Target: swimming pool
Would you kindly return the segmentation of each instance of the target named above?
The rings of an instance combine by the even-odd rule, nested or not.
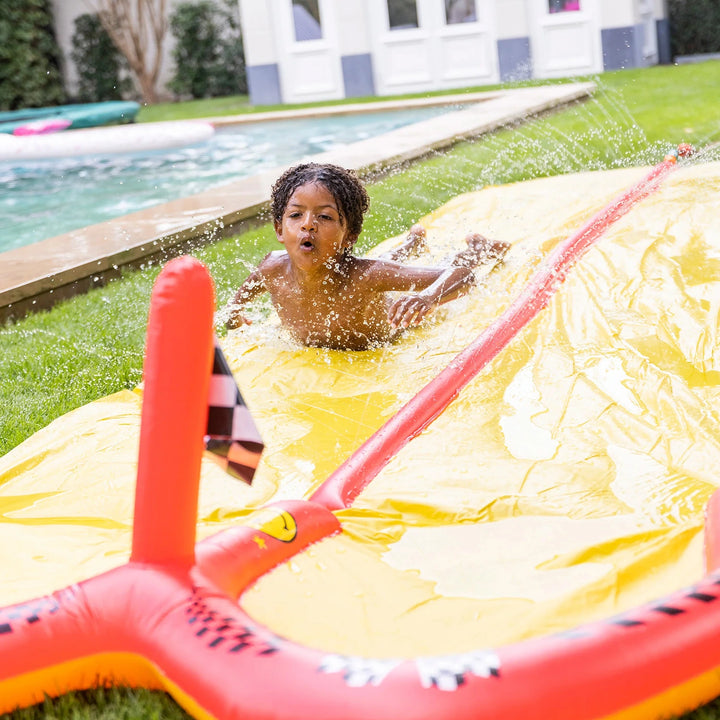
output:
[[[168,151],[133,155],[100,156],[27,162],[20,165],[0,164],[0,252],[28,245],[40,240],[213,188],[276,166],[294,162],[339,146],[371,137],[460,108],[460,106],[442,106],[399,111],[270,121],[220,128],[209,141],[201,145]]]

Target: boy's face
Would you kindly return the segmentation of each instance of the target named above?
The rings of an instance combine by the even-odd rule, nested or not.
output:
[[[324,185],[317,183],[308,183],[298,187],[291,195],[280,222],[275,222],[275,229],[278,240],[284,245],[293,264],[299,267],[310,268],[339,258],[352,247],[356,238],[350,236],[344,219],[333,196]]]

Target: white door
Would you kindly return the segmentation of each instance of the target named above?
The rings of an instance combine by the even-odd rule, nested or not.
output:
[[[271,0],[273,4],[273,16],[277,23],[279,70],[282,95],[284,103],[297,103],[335,99],[344,97],[342,74],[335,30],[337,26],[334,18],[335,0],[318,0],[308,3],[301,3],[290,0]]]
[[[599,72],[603,70],[600,26],[597,0],[527,0],[531,31],[531,47],[533,66],[533,76],[539,78],[549,78],[571,76]]]
[[[658,63],[658,49],[656,25],[654,14],[653,0],[639,0],[639,11],[640,19],[643,35],[643,44],[642,49],[643,59],[647,65]]]
[[[497,56],[492,0],[369,0],[367,4],[376,89],[379,95],[385,95],[487,84],[498,81]]]
[[[438,30],[433,36],[437,87],[448,88],[487,84],[499,82],[495,22],[493,11],[494,3],[488,0],[426,0],[428,6],[426,14],[434,13],[429,22]]]

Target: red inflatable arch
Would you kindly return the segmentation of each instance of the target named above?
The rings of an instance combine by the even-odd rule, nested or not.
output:
[[[705,702],[720,692],[720,589],[717,495],[711,500],[706,549],[711,572],[698,585],[636,610],[563,633],[503,647],[447,656],[392,661],[333,655],[297,645],[256,624],[238,605],[238,598],[255,579],[318,540],[342,530],[330,509],[348,505],[393,453],[436,417],[473,375],[546,303],[557,279],[605,228],[651,190],[674,165],[673,157],[658,165],[647,177],[562,246],[515,304],[437,379],[372,438],[308,500],[270,503],[242,525],[195,544],[199,475],[213,347],[213,288],[207,271],[198,261],[186,257],[170,261],[157,280],[150,310],[132,554],[127,565],[47,596],[0,610],[0,713],[42,701],[45,696],[110,683],[165,689],[196,718],[319,720],[422,719],[575,720],[665,717]]]

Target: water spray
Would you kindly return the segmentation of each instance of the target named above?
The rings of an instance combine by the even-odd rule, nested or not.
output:
[[[463,388],[517,335],[519,331],[545,307],[572,267],[590,246],[611,226],[640,201],[656,190],[664,178],[677,167],[679,160],[688,158],[696,152],[690,144],[682,143],[669,153],[639,181],[615,199],[555,249],[506,311],[489,326],[436,377],[425,386],[384,425],[361,445],[311,496],[310,500],[333,510],[349,507],[357,496],[401,449],[433,422],[458,395]]]

